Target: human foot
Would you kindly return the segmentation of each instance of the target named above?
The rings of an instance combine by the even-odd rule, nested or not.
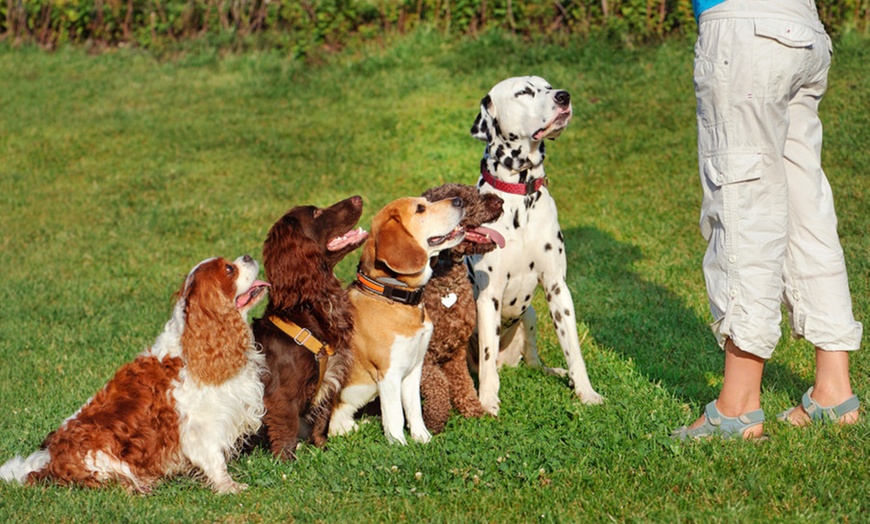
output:
[[[764,415],[761,409],[751,411],[735,417],[729,417],[721,414],[716,407],[716,401],[712,401],[705,407],[705,413],[689,426],[684,426],[672,432],[672,437],[678,440],[699,439],[717,436],[724,438],[742,438],[752,440],[763,438],[763,429]]]
[[[801,404],[777,415],[778,419],[796,426],[801,427],[817,421],[825,421],[848,425],[856,423],[859,418],[859,411],[860,403],[854,394],[839,403],[823,398],[819,400],[832,403],[828,406],[824,406],[812,396],[815,388],[811,387],[803,396]]]

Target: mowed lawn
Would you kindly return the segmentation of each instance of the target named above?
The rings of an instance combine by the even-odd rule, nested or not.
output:
[[[700,265],[705,246],[697,227],[701,193],[697,170],[691,40],[625,50],[580,40],[557,47],[494,33],[472,40],[449,39],[422,31],[393,41],[301,62],[271,52],[226,56],[200,51],[158,61],[144,52],[124,50],[101,53],[0,48],[0,385],[0,461],[36,450],[43,438],[98,390],[118,368],[154,340],[171,313],[171,297],[192,265],[209,256],[261,255],[262,242],[271,224],[293,205],[326,205],[356,193],[365,200],[364,227],[386,202],[447,182],[476,183],[483,144],[468,135],[480,101],[492,85],[507,76],[536,74],[571,92],[575,116],[565,134],[547,145],[547,170],[569,253],[568,275],[591,381],[607,401],[602,406],[583,406],[565,380],[523,366],[501,371],[501,416],[479,420],[451,419],[446,430],[427,445],[389,446],[376,416],[350,436],[331,439],[326,450],[303,446],[295,463],[276,462],[262,449],[231,462],[232,477],[251,486],[244,494],[220,497],[189,478],[167,481],[146,497],[129,495],[118,487],[96,490],[0,485],[1,522],[754,522],[870,522],[870,357],[865,349],[852,358],[853,387],[864,402],[862,422],[852,427],[791,428],[775,422],[775,414],[797,403],[814,378],[810,344],[784,335],[766,370],[762,400],[770,440],[762,444],[714,441],[680,444],[669,439],[670,430],[694,419],[722,385],[722,356],[708,328],[709,316]],[[828,94],[822,104],[825,133],[824,164],[834,190],[857,318],[870,323],[870,87],[870,38],[848,35],[837,40]],[[550,366],[564,365],[541,295],[536,297],[541,358]],[[340,278],[349,282],[357,261],[354,253],[337,268]]]

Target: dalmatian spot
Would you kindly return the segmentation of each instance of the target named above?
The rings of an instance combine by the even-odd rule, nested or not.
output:
[[[484,360],[488,361],[489,359],[490,361],[490,351],[489,347],[486,347],[484,351]]]
[[[561,312],[557,311],[556,311],[553,318],[555,323],[557,324],[561,323],[562,317],[562,316]]]
[[[499,311],[500,304],[498,299],[494,298],[493,301],[493,303],[495,311]]]
[[[493,118],[492,121],[492,125],[495,132],[497,136],[504,140],[504,136],[502,133],[500,126],[499,121],[497,118]]]
[[[570,309],[566,308],[564,311],[564,315],[567,317],[570,317],[572,313]]]
[[[529,267],[530,271],[534,269],[535,265],[535,262],[531,262],[529,265]]]
[[[546,251],[549,251],[553,249],[552,244],[548,243],[546,243],[544,247],[545,252]]]
[[[513,225],[515,229],[519,229],[520,228],[519,217],[519,212],[517,209],[514,213],[513,220]]]
[[[526,295],[524,301],[526,303],[528,303],[529,302],[531,297],[530,295]]]
[[[511,305],[509,306],[514,306],[516,304],[517,300],[517,298],[515,298],[511,300],[509,304]]]

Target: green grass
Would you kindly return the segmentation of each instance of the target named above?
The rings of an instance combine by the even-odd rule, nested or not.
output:
[[[500,78],[535,73],[572,92],[576,117],[566,133],[548,146],[548,170],[569,252],[569,276],[592,383],[608,399],[602,407],[582,406],[564,381],[524,367],[502,371],[501,416],[483,420],[450,419],[446,432],[427,445],[389,446],[376,417],[351,436],[331,439],[327,451],[303,446],[295,463],[278,463],[261,450],[231,463],[233,477],[252,486],[242,495],[219,497],[188,478],[166,482],[147,497],[131,497],[118,488],[95,490],[0,485],[0,522],[152,521],[265,522],[431,521],[440,522],[767,521],[870,522],[870,416],[854,427],[796,429],[769,422],[769,443],[714,442],[677,445],[668,439],[669,430],[692,420],[721,386],[722,357],[707,326],[709,317],[700,266],[704,245],[697,228],[700,191],[696,163],[691,41],[676,41],[628,51],[586,41],[559,46],[531,45],[497,34],[456,42],[421,32],[382,46],[351,51],[309,65],[267,53],[220,57],[204,51],[161,62],[129,49],[91,57],[83,52],[0,48],[0,248],[4,262],[0,308],[0,461],[30,452],[124,363],[153,341],[171,312],[170,296],[192,265],[208,256],[256,255],[271,223],[294,204],[326,205],[355,193],[364,196],[364,225],[384,203],[445,182],[475,183],[482,145],[467,134],[482,96]],[[870,153],[869,39],[848,35],[839,41],[822,114],[826,125],[824,164],[835,191],[856,316],[866,323],[870,315]],[[762,402],[769,419],[798,400],[813,379],[811,347],[785,335],[766,370]],[[542,358],[550,365],[563,365],[541,296],[536,296]],[[866,404],[870,396],[870,358],[864,350],[853,357],[853,386]],[[357,261],[352,255],[337,270],[347,282]]]

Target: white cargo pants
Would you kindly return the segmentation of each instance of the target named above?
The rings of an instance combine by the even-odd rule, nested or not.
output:
[[[822,127],[817,108],[826,89],[832,44],[819,24],[804,24],[772,18],[728,17],[701,18],[696,46],[694,79],[697,101],[698,146],[703,196],[700,226],[708,245],[703,264],[715,334],[722,346],[728,337],[742,350],[769,359],[781,335],[781,304],[787,307],[794,336],[804,337],[822,350],[854,350],[860,347],[863,326],[854,319],[843,253],[837,233],[837,222],[831,189],[820,162]]]

